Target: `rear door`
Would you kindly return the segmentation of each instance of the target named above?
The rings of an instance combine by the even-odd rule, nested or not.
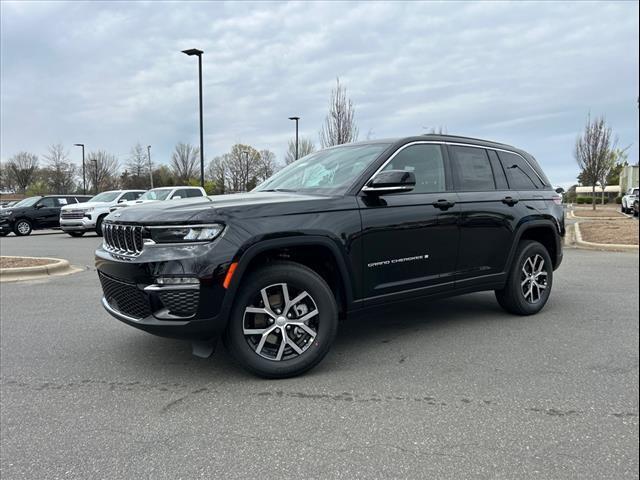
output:
[[[456,289],[478,284],[495,282],[503,275],[513,238],[514,230],[515,206],[519,200],[517,193],[509,190],[504,172],[495,151],[481,147],[457,145],[448,145],[455,190],[457,194],[460,208],[460,247],[456,269]]]
[[[459,237],[459,232],[457,223],[459,210],[455,194],[448,189],[449,180],[446,153],[443,145],[423,142],[402,146],[390,159],[383,170],[402,170],[414,172],[416,179],[416,186],[411,192],[386,194],[376,196],[361,194],[358,198],[362,222],[363,274],[363,288],[367,305],[407,296],[435,293],[452,289]]]

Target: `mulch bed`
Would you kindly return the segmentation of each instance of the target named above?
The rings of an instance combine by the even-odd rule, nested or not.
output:
[[[627,221],[598,221],[584,222],[580,223],[580,230],[583,240],[589,242],[607,244],[616,244],[639,245],[639,223],[628,219]]]
[[[20,258],[4,257],[0,257],[0,268],[16,268],[36,266],[46,265],[52,263],[52,261],[48,259],[28,258]]]
[[[598,209],[594,211],[592,209],[580,208],[581,209],[576,208],[574,211],[574,215],[578,217],[587,217],[591,218],[604,217],[615,217],[626,218],[624,214],[623,214],[617,210],[609,208],[603,209]]]

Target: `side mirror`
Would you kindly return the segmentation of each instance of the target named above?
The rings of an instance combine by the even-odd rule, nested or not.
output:
[[[565,190],[561,187],[559,187],[555,189],[555,192],[559,194],[564,194],[565,192]]]
[[[390,170],[380,172],[361,190],[368,194],[381,194],[405,192],[411,191],[415,186],[416,180],[413,172],[402,170]]]
[[[177,196],[173,196],[172,199],[173,200],[181,199],[182,197],[179,195],[175,195]]]
[[[36,209],[40,209],[44,207],[44,204],[38,203],[40,204],[37,204],[33,207]]]
[[[120,198],[122,199],[119,199],[117,203],[122,203],[126,202],[126,199],[124,198]]]

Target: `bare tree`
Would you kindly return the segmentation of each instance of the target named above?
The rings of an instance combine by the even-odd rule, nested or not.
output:
[[[123,187],[140,189],[149,187],[149,166],[147,150],[138,142],[131,148],[129,156],[125,165],[126,171],[128,174],[126,177],[126,183],[123,178]]]
[[[75,181],[78,170],[75,164],[69,161],[68,153],[61,144],[49,145],[48,152],[44,157],[47,161],[45,180],[48,186],[48,190],[53,193],[62,194],[72,192],[75,188]]]
[[[270,177],[274,174],[277,168],[276,161],[276,157],[274,153],[266,149],[264,149],[259,152],[259,158],[256,175],[257,184],[261,183]]]
[[[27,152],[20,152],[10,158],[6,166],[8,171],[9,182],[13,182],[20,193],[25,193],[29,185],[35,178],[39,161],[37,155]]]
[[[299,137],[298,148],[298,158],[301,158],[315,151],[315,147],[313,143],[310,139],[303,137]],[[285,162],[287,165],[295,161],[297,159],[295,158],[296,150],[295,139],[293,139],[288,141],[288,147],[287,151],[285,155]]]
[[[237,144],[232,147],[229,157],[228,167],[229,175],[228,176],[230,187],[233,192],[244,192],[252,189],[257,183],[257,174],[260,157],[259,152],[254,148],[248,145],[241,144]]]
[[[117,157],[104,151],[100,150],[99,151],[91,152],[87,155],[86,170],[86,175],[94,192],[98,192],[117,188],[118,182],[119,163]]]
[[[329,103],[329,111],[320,132],[320,142],[323,147],[327,147],[356,141],[359,133],[355,121],[355,111],[351,99],[347,98],[346,88],[340,84],[339,77],[336,80],[336,88],[331,91]]]
[[[597,118],[592,121],[589,114],[584,131],[576,140],[574,155],[577,162],[581,170],[579,177],[581,181],[592,186],[592,208],[596,210],[596,201],[595,192],[596,184],[603,179],[603,174],[608,174],[612,167],[611,162],[611,150],[615,148],[615,140],[612,141],[611,134],[612,136],[611,128],[607,126],[605,119],[602,117]]]
[[[199,158],[199,149],[189,144],[178,143],[175,148],[171,158],[171,167],[178,181],[185,183],[196,176],[196,169]]]
[[[229,166],[230,160],[230,154],[227,153],[221,156],[217,156],[209,163],[207,171],[207,177],[215,183],[214,194],[224,194],[228,187]]]

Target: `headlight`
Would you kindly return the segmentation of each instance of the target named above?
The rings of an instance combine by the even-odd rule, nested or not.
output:
[[[0,216],[10,216],[12,213],[12,211],[2,211],[4,212],[0,212]]]
[[[94,209],[94,207],[88,207],[83,209],[84,211],[84,213],[89,213],[93,211]]]
[[[151,240],[156,243],[185,243],[210,241],[216,238],[223,231],[224,226],[220,224],[207,224],[209,225],[171,226],[147,227],[149,234]]]

